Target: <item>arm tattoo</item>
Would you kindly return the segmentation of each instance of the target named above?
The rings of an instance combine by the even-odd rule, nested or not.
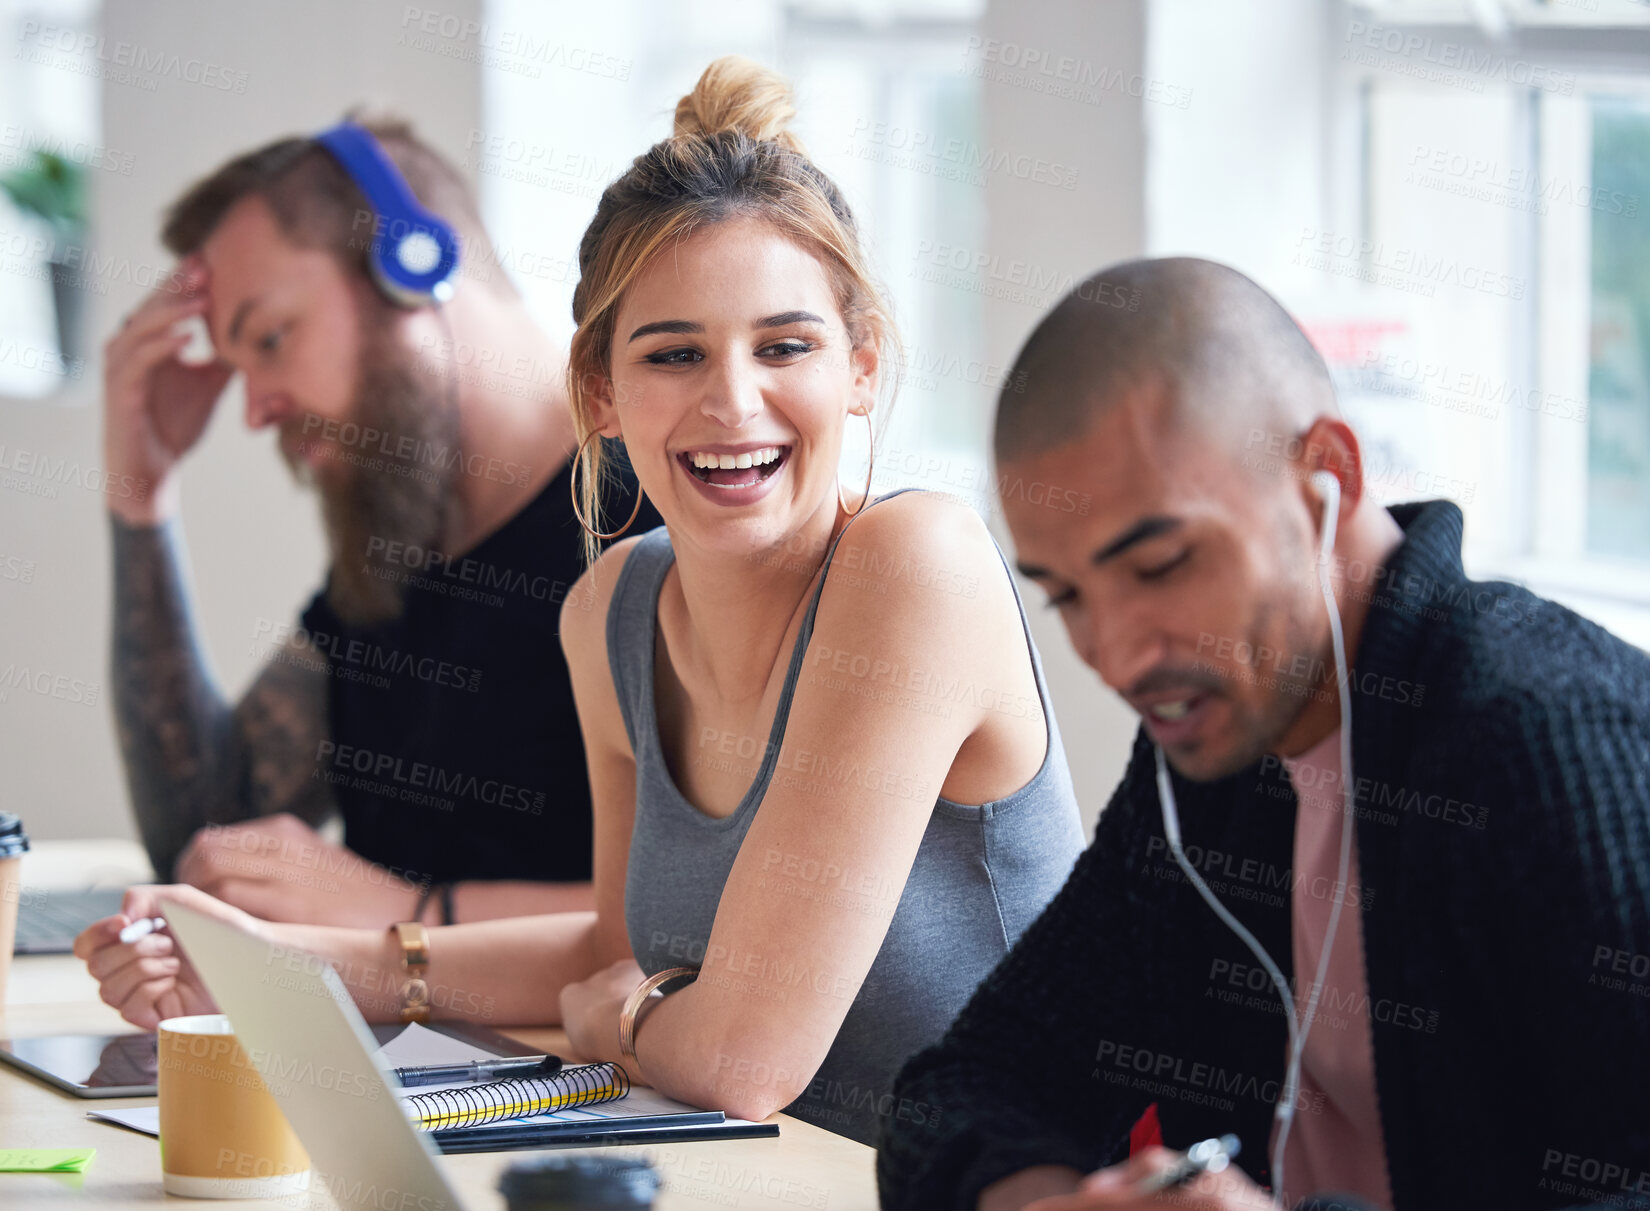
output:
[[[159,877],[169,879],[177,858],[199,827],[288,810],[316,825],[334,809],[326,784],[314,776],[319,745],[327,732],[327,672],[312,653],[298,654],[289,644],[267,665],[239,704],[229,706],[206,664],[184,578],[179,527],[175,519],[158,526],[132,526],[113,516],[114,590],[111,660],[112,701],[132,804],[149,857]]]

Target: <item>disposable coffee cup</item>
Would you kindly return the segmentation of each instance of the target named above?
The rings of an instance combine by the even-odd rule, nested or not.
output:
[[[234,1036],[227,1016],[213,1014],[167,1019],[158,1025],[158,1082],[161,1156],[164,1190],[169,1194],[200,1198],[277,1198],[309,1189],[311,1162],[261,1077]]]
[[[19,817],[13,813],[0,811],[0,1006],[4,1005],[7,982],[15,941],[19,905],[22,893],[21,875],[22,855],[29,850],[29,842]]]

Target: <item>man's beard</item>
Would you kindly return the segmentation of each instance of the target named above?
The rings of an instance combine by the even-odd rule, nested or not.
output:
[[[305,465],[287,457],[299,479],[312,479],[318,489],[332,560],[326,599],[341,620],[367,626],[400,617],[405,581],[423,566],[423,560],[388,560],[387,553],[439,549],[453,509],[448,485],[458,458],[459,417],[445,377],[427,370],[397,339],[386,305],[369,302],[360,309],[362,339],[349,419],[362,435],[353,445],[330,447],[333,463],[311,475]]]
[[[1328,642],[1315,640],[1314,621],[1325,612],[1315,576],[1315,558],[1293,528],[1280,522],[1276,531],[1280,547],[1277,581],[1287,586],[1294,570],[1310,568],[1311,587],[1298,593],[1286,591],[1256,601],[1244,626],[1236,630],[1255,657],[1253,664],[1225,670],[1194,670],[1166,680],[1223,696],[1233,716],[1225,749],[1164,753],[1178,774],[1195,781],[1213,781],[1238,773],[1271,754],[1316,696],[1324,693],[1324,673],[1333,676],[1333,657],[1321,650]],[[1265,694],[1243,694],[1243,687],[1265,683]],[[1261,659],[1261,651],[1273,654]]]
[[[1235,723],[1237,734],[1234,744],[1222,763],[1209,765],[1203,776],[1208,780],[1229,776],[1249,767],[1269,753],[1276,753],[1278,744],[1317,695],[1324,693],[1320,675],[1326,669],[1333,670],[1332,656],[1326,661],[1313,645],[1310,629],[1294,610],[1279,605],[1278,612],[1284,615],[1283,636],[1270,642],[1277,653],[1264,664],[1257,662],[1248,675],[1273,683],[1268,694],[1237,709]],[[1253,641],[1256,651],[1267,642],[1259,639]],[[1265,621],[1271,611],[1263,611],[1261,618]]]
[[[1201,780],[1213,780],[1239,772],[1277,750],[1277,746],[1316,697],[1325,693],[1324,675],[1334,676],[1333,655],[1322,651],[1308,620],[1313,613],[1323,614],[1324,606],[1315,588],[1300,600],[1274,599],[1260,604],[1249,631],[1251,649],[1258,654],[1263,648],[1276,653],[1263,663],[1259,658],[1242,676],[1270,683],[1268,693],[1246,703],[1234,697],[1236,738],[1221,762],[1209,761],[1197,776]],[[1296,544],[1289,543],[1284,566],[1302,567]],[[1272,635],[1275,619],[1281,634]]]

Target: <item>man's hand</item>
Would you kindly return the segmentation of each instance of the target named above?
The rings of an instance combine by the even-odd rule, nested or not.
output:
[[[297,816],[282,813],[231,826],[210,825],[196,833],[177,862],[176,877],[260,918],[273,921],[380,928],[411,919],[419,898],[419,885],[326,840]]]
[[[130,494],[109,494],[109,506],[130,524],[147,525],[163,520],[175,507],[175,487],[171,475],[178,460],[198,441],[234,369],[219,359],[203,365],[186,365],[176,356],[189,343],[190,333],[173,331],[181,319],[206,315],[210,301],[206,266],[198,256],[191,256],[134,311],[104,347],[104,454],[107,474],[132,477],[137,490]]]
[[[1040,1199],[1027,1205],[1024,1211],[1088,1211],[1105,1208],[1109,1211],[1150,1211],[1171,1206],[1182,1211],[1276,1211],[1277,1205],[1269,1194],[1254,1184],[1243,1171],[1234,1166],[1216,1174],[1204,1174],[1192,1181],[1151,1195],[1141,1195],[1138,1188],[1145,1180],[1172,1167],[1179,1159],[1179,1154],[1156,1146],[1136,1154],[1123,1163],[1087,1176],[1076,1193]]]
[[[135,920],[165,915],[167,903],[180,903],[207,916],[258,934],[266,928],[244,913],[187,886],[139,886],[126,892],[121,914],[97,921],[77,936],[73,953],[87,963],[89,973],[98,980],[100,997],[137,1028],[153,1031],[163,1019],[216,1012],[217,1007],[171,932],[161,930],[125,945],[119,941],[119,932]]]

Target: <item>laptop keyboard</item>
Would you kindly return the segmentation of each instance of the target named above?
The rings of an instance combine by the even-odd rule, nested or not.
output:
[[[25,889],[20,894],[15,954],[65,954],[71,952],[74,938],[94,921],[119,913],[124,895],[123,889],[80,890],[74,891]]]

